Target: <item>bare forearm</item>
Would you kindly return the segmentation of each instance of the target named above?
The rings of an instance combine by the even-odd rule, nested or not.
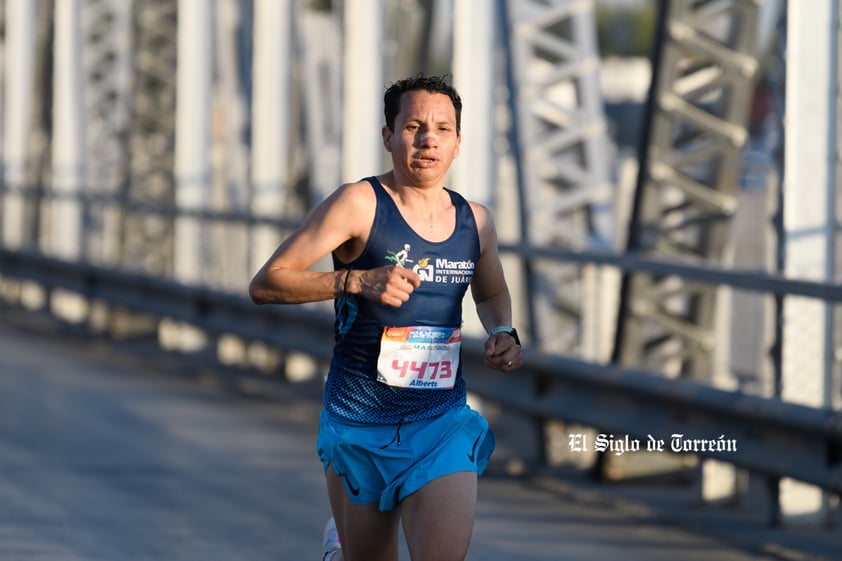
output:
[[[476,308],[478,316],[487,333],[496,326],[508,326],[512,325],[512,307],[510,294],[507,290],[503,290],[492,296],[481,301],[476,302]]]
[[[249,292],[253,301],[258,304],[296,304],[334,299],[343,295],[346,284],[348,271],[343,270],[327,272],[319,272],[307,270],[303,271],[289,269],[277,268],[259,272],[252,281],[249,288]]]

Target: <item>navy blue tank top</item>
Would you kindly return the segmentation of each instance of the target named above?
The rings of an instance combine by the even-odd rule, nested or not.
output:
[[[442,242],[430,242],[418,235],[405,221],[394,201],[377,179],[367,178],[376,195],[376,212],[367,243],[361,255],[351,263],[343,263],[333,254],[334,268],[371,269],[391,264],[399,264],[416,272],[421,279],[421,284],[401,307],[386,306],[355,295],[338,298],[335,302],[335,344],[323,396],[324,407],[331,413],[353,422],[373,424],[390,424],[432,418],[466,401],[466,388],[461,373],[461,359],[457,370],[455,385],[450,389],[424,389],[392,387],[377,380],[377,362],[383,330],[388,326],[419,326],[462,327],[462,301],[473,275],[480,253],[479,236],[473,212],[468,202],[457,193],[446,189],[456,209],[456,226],[450,237]]]

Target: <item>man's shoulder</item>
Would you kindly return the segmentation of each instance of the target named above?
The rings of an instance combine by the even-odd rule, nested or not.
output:
[[[346,183],[339,186],[334,192],[331,197],[334,203],[338,203],[342,205],[357,205],[361,204],[365,205],[369,205],[373,203],[375,199],[375,195],[371,185],[364,179],[359,181]]]
[[[481,246],[485,247],[494,238],[496,238],[496,228],[493,215],[491,211],[488,207],[481,203],[473,201],[468,201],[471,208],[480,238]]]
[[[481,203],[471,200],[467,200],[468,203],[474,214],[477,219],[486,219],[491,216],[491,212],[487,206]]]
[[[323,204],[327,213],[340,218],[342,222],[349,225],[359,223],[359,231],[364,231],[372,219],[376,205],[376,197],[371,185],[365,180],[354,182],[346,183],[339,186],[329,198]]]
[[[372,186],[367,179],[363,179],[353,182],[344,183],[337,189],[337,193],[343,196],[352,196],[356,197],[363,196],[374,196],[374,192]]]

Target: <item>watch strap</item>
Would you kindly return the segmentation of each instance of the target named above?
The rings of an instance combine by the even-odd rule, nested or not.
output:
[[[490,331],[490,335],[493,336],[500,333],[507,333],[513,337],[517,345],[521,347],[521,343],[516,328],[509,326],[497,326]]]

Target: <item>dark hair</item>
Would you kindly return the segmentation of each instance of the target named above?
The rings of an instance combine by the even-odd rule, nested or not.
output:
[[[461,132],[461,118],[462,102],[460,96],[454,87],[448,81],[449,76],[426,76],[421,73],[413,77],[406,78],[393,83],[388,87],[384,95],[384,112],[386,125],[390,131],[394,131],[394,121],[400,110],[401,95],[410,91],[424,90],[433,93],[440,93],[448,96],[451,100],[455,109],[457,134]]]

